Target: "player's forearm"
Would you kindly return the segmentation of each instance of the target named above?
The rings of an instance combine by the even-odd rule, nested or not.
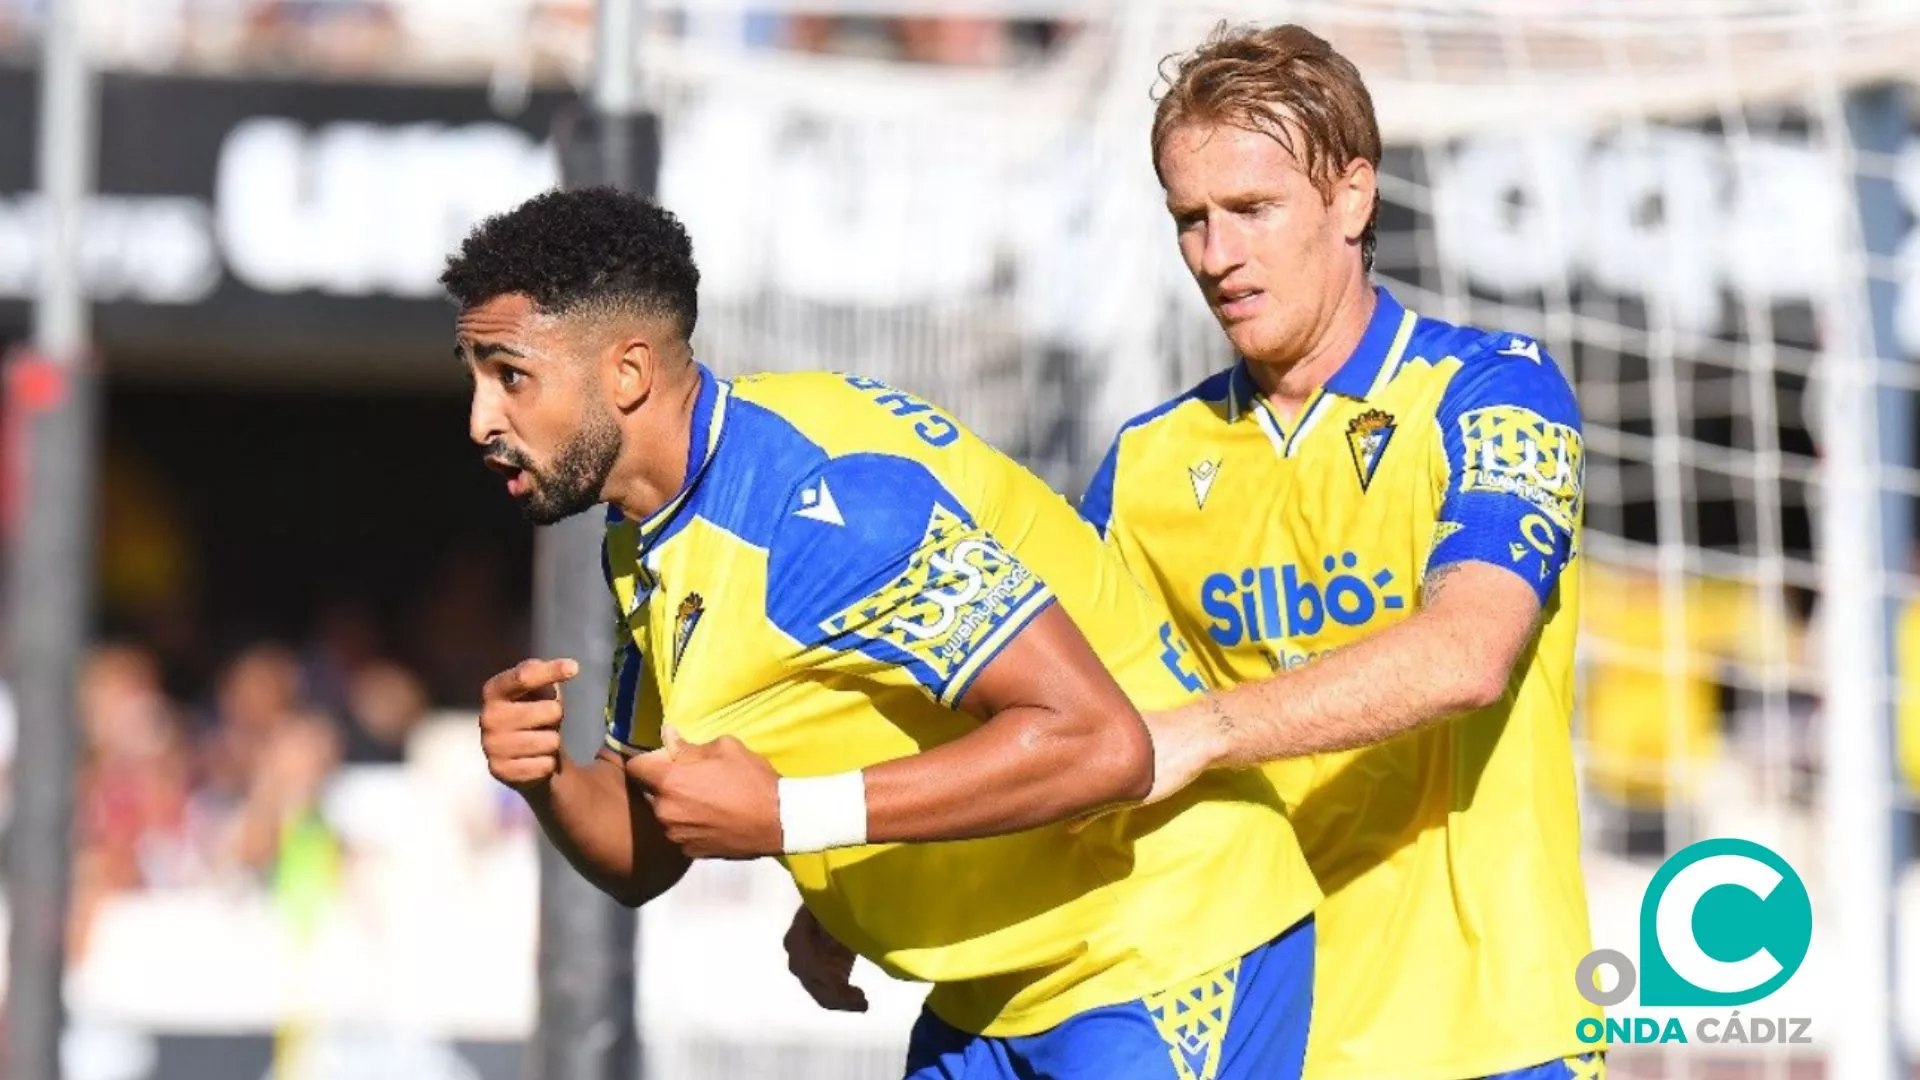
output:
[[[1223,734],[1221,765],[1241,765],[1361,747],[1383,742],[1420,725],[1486,704],[1483,687],[1464,676],[1452,647],[1458,640],[1451,627],[1415,619],[1338,652],[1299,672],[1233,688],[1190,707],[1208,712]]]
[[[522,793],[546,835],[578,873],[621,903],[637,907],[665,892],[684,874],[689,861],[663,837],[643,799],[631,793],[622,765],[603,756],[585,764],[567,764],[545,785]]]
[[[917,842],[965,839],[1014,832],[1066,820],[1108,805],[1144,798],[1152,782],[1152,752],[1145,728],[1123,704],[1125,723],[1101,714],[1071,719],[1039,706],[1004,709],[975,732],[926,752],[868,768],[864,773],[868,815],[868,837],[871,842]]]
[[[1523,610],[1493,607],[1470,594],[1445,604],[1433,602],[1404,622],[1301,669],[1218,692],[1179,711],[1174,722],[1209,731],[1216,765],[1240,766],[1379,744],[1420,726],[1493,704],[1504,694],[1513,665],[1533,631],[1532,615]]]

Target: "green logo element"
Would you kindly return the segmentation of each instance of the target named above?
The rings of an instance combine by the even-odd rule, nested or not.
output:
[[[1811,903],[1803,881],[1782,857],[1760,844],[1738,839],[1713,839],[1692,844],[1665,861],[1643,897],[1640,920],[1641,1004],[1653,1006],[1737,1006],[1757,1001],[1780,989],[1797,971],[1808,952],[1812,931]]]

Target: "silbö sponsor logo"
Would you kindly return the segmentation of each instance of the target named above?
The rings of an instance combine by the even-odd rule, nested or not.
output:
[[[1350,551],[1321,559],[1321,568],[1328,576],[1323,584],[1314,580],[1296,564],[1244,568],[1236,574],[1216,572],[1202,580],[1200,605],[1210,618],[1208,633],[1220,646],[1231,647],[1245,640],[1262,641],[1309,637],[1320,632],[1329,622],[1348,628],[1366,625],[1383,612],[1403,610],[1407,605],[1391,570],[1361,573],[1359,556]]]

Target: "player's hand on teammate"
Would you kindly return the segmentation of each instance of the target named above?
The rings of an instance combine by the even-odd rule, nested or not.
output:
[[[665,747],[628,759],[627,774],[641,784],[667,837],[691,858],[743,859],[780,853],[783,839],[778,802],[778,776],[770,764],[730,735],[705,744],[686,743],[670,728],[665,731]]]
[[[1218,721],[1203,702],[1198,706],[1142,715],[1152,739],[1154,758],[1154,778],[1149,794],[1140,806],[1158,802],[1182,790],[1200,775],[1218,763],[1220,748]]]
[[[789,970],[814,1001],[824,1008],[835,1011],[866,1012],[869,1004],[864,992],[851,983],[851,974],[856,955],[826,931],[804,905],[797,912],[783,942],[788,958]]]
[[[492,776],[520,793],[548,784],[562,767],[564,754],[561,731],[562,705],[559,685],[579,673],[578,662],[568,659],[528,659],[492,677],[483,686],[480,718],[481,744]]]
[[[1078,833],[1120,811],[1157,803],[1184,789],[1202,774],[1220,763],[1223,750],[1217,719],[1203,703],[1199,706],[1141,714],[1152,743],[1154,762],[1153,783],[1147,796],[1139,802],[1104,807],[1072,821],[1067,826],[1069,832]]]

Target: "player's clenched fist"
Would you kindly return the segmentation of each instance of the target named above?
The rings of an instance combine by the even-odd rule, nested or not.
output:
[[[868,1002],[863,991],[852,983],[851,974],[856,958],[854,952],[832,937],[806,907],[800,907],[783,941],[789,960],[789,969],[816,1003],[829,1010],[853,1012],[867,1012]]]
[[[563,761],[561,683],[579,674],[579,663],[569,659],[548,660],[528,659],[488,680],[483,689],[480,722],[482,748],[493,777],[519,792],[548,783],[559,770]]]
[[[664,748],[630,758],[626,766],[627,775],[640,784],[667,838],[689,857],[741,859],[779,853],[783,849],[777,775],[771,765],[731,735],[705,744],[686,743],[669,727],[664,733]]]

